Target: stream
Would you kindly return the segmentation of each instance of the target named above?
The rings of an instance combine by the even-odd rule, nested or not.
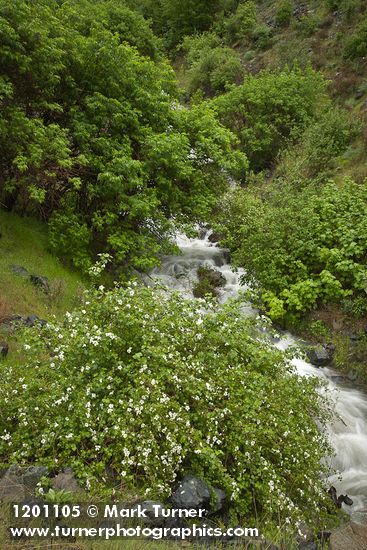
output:
[[[344,510],[349,513],[367,511],[367,397],[364,393],[347,381],[343,381],[338,373],[331,368],[318,368],[301,359],[294,359],[293,362],[300,376],[317,376],[327,381],[331,396],[336,404],[336,411],[341,418],[328,426],[330,440],[335,450],[335,456],[332,461],[332,466],[340,472],[341,476],[335,475],[329,478],[328,482],[336,488],[338,494],[348,494],[353,500],[353,506],[342,505]],[[151,276],[157,279],[166,286],[181,292],[188,297],[192,297],[192,287],[197,279],[196,271],[199,266],[204,265],[213,267],[221,272],[227,280],[226,285],[220,289],[219,302],[223,302],[246,288],[240,284],[240,278],[244,270],[233,271],[229,263],[227,251],[221,248],[215,243],[209,241],[210,232],[203,232],[200,238],[192,239],[182,236],[177,236],[177,244],[183,254],[176,256],[166,256],[162,258],[161,266],[153,270]],[[285,332],[274,346],[284,349],[297,343],[296,338]],[[258,313],[250,304],[243,311],[251,316]]]

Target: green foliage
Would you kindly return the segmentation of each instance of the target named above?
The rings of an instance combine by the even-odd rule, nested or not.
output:
[[[343,17],[346,21],[350,21],[358,16],[360,10],[362,6],[361,0],[327,0],[328,8],[332,11],[336,11],[334,10],[340,11]]]
[[[311,523],[320,517],[327,496],[323,489],[321,459],[329,449],[321,429],[326,419],[325,399],[317,392],[318,379],[297,376],[284,354],[261,337],[263,327],[262,320],[245,318],[240,312],[241,302],[218,306],[202,300],[190,301],[177,294],[133,284],[104,293],[104,289],[87,294],[85,304],[61,323],[52,323],[38,331],[29,331],[25,348],[32,353],[27,363],[4,365],[0,392],[0,407],[7,412],[0,419],[0,459],[5,462],[36,462],[58,469],[69,465],[90,490],[102,485],[107,466],[127,488],[137,488],[153,498],[166,495],[177,478],[186,472],[192,472],[229,491],[232,509],[240,516],[252,518],[259,513],[266,515],[269,524],[287,524],[295,530],[303,519]]]
[[[68,258],[77,267],[87,271],[98,252],[110,252],[120,265],[149,270],[157,261],[157,253],[166,246],[171,227],[170,217],[194,218],[205,215],[225,184],[224,164],[228,172],[241,170],[245,159],[230,151],[236,139],[221,126],[205,106],[188,111],[176,102],[176,84],[172,70],[159,54],[159,43],[142,17],[124,5],[108,0],[92,3],[88,0],[57,3],[52,0],[16,1],[11,4],[0,0],[0,20],[2,39],[0,53],[3,75],[0,85],[1,179],[1,198],[7,207],[38,215],[47,220],[51,219],[50,232],[52,250]],[[214,85],[222,86],[223,76],[214,74]]]
[[[365,17],[357,27],[355,31],[347,40],[344,49],[344,56],[345,58],[354,60],[364,58],[367,54],[367,20]]]
[[[243,79],[244,71],[239,56],[235,51],[228,47],[220,45],[219,37],[212,33],[207,33],[194,37],[187,37],[183,43],[183,49],[186,53],[186,59],[189,69],[187,75],[189,79],[189,91],[192,93],[199,89],[204,91],[205,94],[212,95],[225,91],[229,84],[239,83]]]
[[[288,26],[291,20],[293,12],[293,2],[289,0],[283,0],[278,4],[275,19],[277,25],[282,26]]]
[[[78,293],[85,283],[79,274],[68,269],[48,251],[47,226],[36,220],[0,210],[0,281],[1,295],[0,304],[5,301],[7,314],[18,314],[24,316],[35,314],[42,318],[48,318],[50,314],[63,315],[65,311],[76,305]],[[23,266],[28,272],[46,276],[50,282],[50,291],[48,295],[38,291],[30,281],[15,274],[10,269],[11,265]],[[4,334],[0,339],[7,338]]]
[[[287,70],[274,73],[265,71],[255,76],[247,76],[244,83],[214,100],[213,103],[218,112],[221,121],[233,131],[240,138],[241,147],[249,158],[251,169],[258,170],[267,167],[275,159],[278,152],[287,142],[291,135],[295,136],[309,123],[322,96],[325,84],[321,76],[309,68],[302,73],[299,69]]]
[[[277,168],[277,173],[294,182],[303,178],[313,178],[319,175],[321,177],[331,169],[340,155],[346,151],[348,147],[357,136],[360,130],[359,124],[350,115],[346,110],[333,106],[330,103],[318,116],[316,120],[306,129],[300,141],[296,146],[292,146],[282,154],[279,164]]]
[[[165,32],[167,44],[171,47],[176,45],[182,40],[184,36],[193,34],[198,31],[204,31],[209,29],[212,24],[214,15],[220,7],[220,0],[187,0],[183,3],[182,0],[161,0],[162,12],[162,16],[165,22]]]
[[[257,23],[256,3],[251,0],[246,0],[240,2],[235,12],[226,21],[226,32],[228,40],[231,44],[236,42],[249,40],[252,36]]]
[[[226,232],[225,242],[233,252],[233,261],[247,269],[243,280],[259,286],[264,305],[272,318],[283,318],[287,313],[298,315],[321,304],[344,301],[349,296],[365,300],[367,285],[367,272],[365,262],[367,250],[367,186],[347,180],[339,187],[331,182],[322,187],[311,183],[305,188],[298,189],[285,184],[270,187],[265,193],[248,190],[236,190],[225,203],[223,215],[223,228]]]
[[[257,48],[261,50],[268,48],[271,44],[272,35],[272,31],[270,27],[264,24],[259,24],[255,26],[253,33],[253,40]]]

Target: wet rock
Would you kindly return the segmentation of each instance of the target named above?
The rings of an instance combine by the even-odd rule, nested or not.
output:
[[[348,380],[346,376],[338,375],[334,375],[329,378],[334,382],[334,383],[339,384],[347,382]]]
[[[333,356],[332,352],[324,346],[317,346],[313,348],[309,348],[306,352],[309,360],[312,365],[320,367],[330,365],[331,361],[332,363]]]
[[[44,292],[49,294],[50,290],[49,280],[47,277],[39,275],[33,274],[31,274],[30,279],[33,284]]]
[[[352,506],[353,504],[353,500],[347,495],[341,495],[338,497],[338,501],[341,503],[343,503],[349,506]]]
[[[338,504],[337,492],[335,487],[333,486],[328,490],[328,494],[329,494],[331,499],[337,507],[341,507]]]
[[[329,542],[329,549],[332,550],[347,550],[345,549],[367,550],[367,524],[361,524],[352,522],[338,530],[332,533],[331,534]]]
[[[198,275],[199,279],[205,278],[209,283],[210,284],[215,287],[221,287],[225,286],[226,282],[226,279],[222,273],[218,270],[214,268],[209,268],[204,266],[198,269]]]
[[[341,495],[337,496],[337,492],[334,486],[332,486],[328,491],[328,493],[333,501],[337,508],[341,508],[343,503],[349,506],[353,505],[353,500],[347,495]]]
[[[212,243],[216,243],[220,242],[224,238],[223,234],[217,232],[213,232],[209,235],[208,240],[208,241]]]
[[[73,493],[79,493],[84,491],[79,485],[77,481],[71,468],[67,468],[62,472],[58,473],[55,477],[51,479],[51,484],[54,489],[58,490],[62,490]]]
[[[186,475],[183,479],[179,486],[172,494],[170,498],[170,501],[175,508],[184,508],[188,509],[193,508],[197,509],[200,508],[207,508],[210,501],[210,490],[208,485],[200,479],[191,475]]]
[[[27,269],[22,266],[13,264],[13,265],[10,266],[10,270],[15,274],[20,276],[21,277],[25,278],[29,278],[30,275]]]
[[[0,358],[3,358],[7,356],[8,355],[9,347],[7,343],[5,342],[0,342]]]
[[[178,279],[184,277],[186,274],[186,272],[184,268],[179,264],[174,264],[173,269],[174,276]]]

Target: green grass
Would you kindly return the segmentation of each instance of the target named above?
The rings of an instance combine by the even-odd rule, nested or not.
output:
[[[0,210],[0,308],[10,314],[28,315],[35,314],[42,318],[46,318],[52,314],[60,316],[68,309],[72,308],[83,286],[81,276],[66,267],[47,250],[47,226],[33,219],[20,217],[14,214]],[[12,272],[10,268],[12,264],[23,266],[31,273],[46,276],[50,279],[51,292],[49,296],[34,287],[30,281]]]

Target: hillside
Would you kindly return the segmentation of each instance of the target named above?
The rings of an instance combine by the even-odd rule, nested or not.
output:
[[[362,455],[367,444],[366,398],[356,385],[367,380],[367,5],[361,0],[35,0],[0,1],[0,411],[0,501],[68,504],[113,501],[205,510],[210,526],[259,525],[263,547],[290,550],[327,547],[331,529],[345,519],[345,505],[358,512],[367,502],[367,474]],[[159,519],[157,526],[181,527],[187,523]],[[287,331],[303,339],[301,352],[293,350],[294,339]],[[211,536],[184,541],[192,547]],[[7,523],[4,514],[0,526],[0,542]],[[88,548],[87,541],[77,541],[75,548]],[[342,391],[342,402],[335,396],[338,383]],[[177,235],[185,253],[178,256]],[[139,548],[144,544],[133,540],[130,548]],[[125,548],[126,539],[110,548]]]

